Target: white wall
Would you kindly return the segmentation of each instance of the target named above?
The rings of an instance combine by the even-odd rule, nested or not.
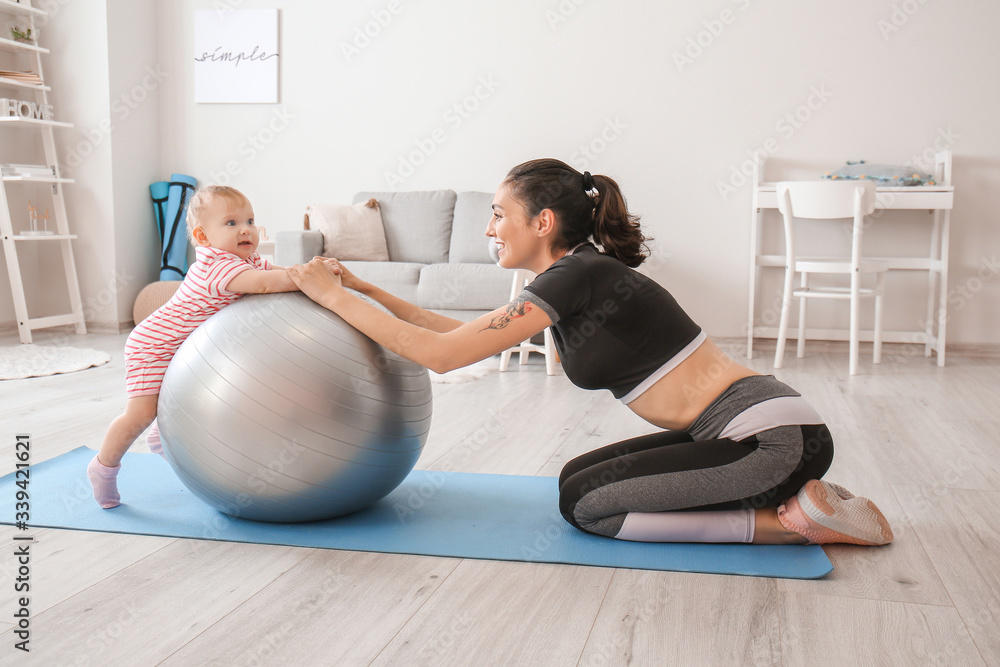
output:
[[[63,176],[75,179],[76,183],[63,187],[70,228],[79,237],[73,246],[87,322],[99,330],[116,326],[116,295],[102,291],[116,260],[114,212],[112,194],[110,138],[105,131],[109,105],[107,8],[104,0],[78,0],[64,3],[52,2],[44,6],[50,14],[39,29],[39,42],[52,52],[43,58],[45,81],[53,89],[49,94],[56,120],[74,123],[74,129],[55,129],[55,142]],[[46,285],[48,299],[28,297],[30,315],[69,312],[59,252],[56,247],[46,247],[50,269],[38,283]],[[12,312],[4,321],[13,321]]]
[[[168,76],[159,65],[156,3],[149,0],[108,0],[110,118],[114,124],[112,139],[112,172],[116,260],[113,274],[105,274],[104,290],[116,293],[116,322],[129,323],[132,319],[132,306],[140,289],[158,278],[160,244],[153,220],[149,184],[170,177],[159,172],[160,145],[159,88]]]
[[[157,42],[157,67],[167,74],[158,88],[159,175],[148,174],[148,142],[114,152],[114,162],[139,182],[182,171],[205,181],[229,181],[251,196],[259,222],[273,231],[300,227],[303,208],[314,201],[345,202],[358,190],[417,189],[494,190],[510,167],[526,159],[551,155],[618,180],[656,242],[651,271],[712,335],[737,336],[745,330],[750,186],[732,175],[753,151],[767,147],[776,172],[808,164],[816,175],[847,160],[903,164],[946,140],[955,154],[956,205],[953,215],[950,343],[998,343],[995,313],[1000,311],[996,222],[1000,205],[1000,92],[994,84],[1000,61],[994,28],[1000,21],[1000,4],[972,0],[945,2],[847,0],[836,3],[766,3],[753,0],[671,3],[507,0],[503,2],[322,2],[318,0],[165,0],[157,3],[157,31],[135,47],[141,62]],[[206,105],[193,103],[193,10],[279,7],[281,11],[281,103],[276,105]],[[886,327],[911,328],[924,317],[925,277],[892,275]],[[875,246],[926,245],[908,231],[928,220],[889,216],[878,224],[890,234]],[[134,239],[140,254],[147,254],[153,229],[151,216]],[[85,203],[101,185],[82,184],[72,196]],[[398,179],[401,160],[422,163]],[[77,248],[95,250],[101,240],[84,237]],[[107,277],[85,279],[91,292]],[[461,118],[452,107],[465,103],[470,110]],[[736,191],[722,195],[718,184],[728,182]],[[115,227],[126,223],[115,210]]]

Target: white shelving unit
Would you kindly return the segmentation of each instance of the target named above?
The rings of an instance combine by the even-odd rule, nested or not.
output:
[[[74,181],[60,176],[53,129],[73,127],[68,123],[42,119],[0,116],[0,146],[5,145],[3,135],[14,131],[40,133],[43,147],[46,173],[0,175],[0,235],[8,272],[20,339],[22,343],[32,343],[32,330],[73,324],[77,334],[86,334],[82,304],[71,242],[78,237],[70,233],[62,190],[63,186]],[[67,314],[31,318],[29,314],[18,254],[18,246],[24,243],[58,243],[60,247],[71,311]],[[0,26],[4,26],[4,36],[0,38],[0,62],[17,61],[15,66],[0,64],[3,69],[25,68],[25,63],[44,82],[41,56],[50,51],[33,43],[21,42],[7,38],[6,24],[21,18],[37,40],[34,18],[47,16],[46,12],[31,5],[31,0],[0,0]],[[25,183],[42,183],[50,185],[51,201],[46,208],[54,214],[55,232],[48,235],[33,235],[16,231],[8,197],[8,187],[16,187]],[[0,97],[21,97],[26,90],[34,93],[34,102],[40,107],[49,105],[46,93],[52,89],[43,83],[37,85],[0,75]],[[6,160],[0,147],[0,164]]]

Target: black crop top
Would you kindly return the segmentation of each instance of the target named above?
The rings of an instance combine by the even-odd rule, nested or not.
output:
[[[684,360],[706,339],[704,333],[681,308],[669,292],[653,280],[628,267],[616,258],[601,254],[588,242],[558,260],[526,286],[522,296],[543,309],[553,322],[552,333],[566,374],[575,385],[587,389],[610,389],[615,397],[628,403]]]

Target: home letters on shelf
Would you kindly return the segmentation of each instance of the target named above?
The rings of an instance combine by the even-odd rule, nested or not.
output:
[[[16,117],[29,119],[42,120],[52,120],[53,116],[52,104],[39,104],[29,101],[5,98],[0,98],[0,116]]]

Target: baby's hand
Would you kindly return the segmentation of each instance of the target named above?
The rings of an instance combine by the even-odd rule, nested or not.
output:
[[[341,277],[330,264],[324,261],[319,261],[323,258],[317,258],[307,264],[288,267],[287,272],[301,291],[314,300],[321,303],[324,295],[342,285]]]

